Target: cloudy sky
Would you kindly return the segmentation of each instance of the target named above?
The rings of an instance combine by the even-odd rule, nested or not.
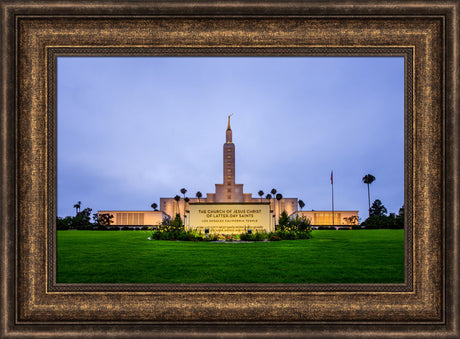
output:
[[[335,210],[358,210],[364,221],[367,214],[367,185],[362,183],[362,177],[369,172],[377,178],[371,186],[371,200],[380,199],[390,212],[398,212],[404,200],[404,61],[402,57],[113,57],[59,57],[58,65],[58,216],[74,215],[73,204],[82,200],[82,208],[89,207],[96,210],[148,210],[153,202],[159,203],[159,197],[174,197],[183,186],[193,198],[196,192],[211,193],[215,191],[214,183],[222,183],[222,152],[228,115],[232,114],[233,141],[236,148],[236,182],[244,184],[245,193],[269,192],[273,187],[285,197],[297,197],[306,203],[304,210],[331,210],[330,172],[334,171]]]

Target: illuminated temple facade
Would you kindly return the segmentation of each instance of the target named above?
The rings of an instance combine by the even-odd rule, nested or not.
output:
[[[277,201],[274,196],[269,200],[265,198],[253,197],[251,193],[244,193],[243,184],[236,184],[235,167],[235,145],[232,139],[232,131],[230,121],[230,116],[228,116],[228,123],[226,131],[226,138],[223,147],[223,183],[215,184],[215,193],[206,193],[206,197],[199,198],[189,198],[187,204],[182,197],[179,201],[169,197],[160,198],[160,211],[98,211],[99,214],[105,213],[114,215],[114,217],[112,225],[147,225],[151,226],[158,225],[163,218],[171,218],[178,214],[183,218],[187,217],[191,205],[201,204],[205,205],[230,203],[237,204],[270,204],[270,228],[274,227],[278,220],[281,213],[285,210],[289,216],[293,216],[297,215],[309,219],[312,225],[345,225],[349,223],[345,219],[355,215],[357,223],[358,211],[320,211],[297,211],[298,202],[297,198],[283,198]],[[185,224],[193,228],[193,225],[189,225],[185,219]]]
[[[174,198],[160,198],[160,209],[172,217],[178,213],[182,216],[184,215],[184,210],[187,211],[189,203],[260,203],[261,199],[253,197],[251,193],[244,193],[243,188],[243,184],[237,184],[235,178],[235,146],[232,140],[232,132],[229,115],[226,133],[226,139],[223,148],[223,183],[215,184],[215,193],[207,193],[205,198],[188,198],[191,200],[186,204],[182,198],[178,205]],[[296,211],[298,202],[297,198],[284,198],[279,201],[275,199],[270,199],[270,208],[273,213],[273,218],[278,219],[280,213],[285,210],[289,216]],[[267,199],[263,198],[262,201],[268,203]]]

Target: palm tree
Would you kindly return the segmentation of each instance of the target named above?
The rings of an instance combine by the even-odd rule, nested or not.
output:
[[[279,216],[281,212],[280,209],[280,201],[283,197],[282,194],[278,193],[277,195],[276,193],[276,200],[278,200],[278,208],[279,212],[278,210],[279,214],[278,214]]]
[[[197,196],[199,203],[200,201],[201,196],[202,198],[202,194],[199,190],[196,194],[196,198]]]
[[[305,203],[301,200],[299,200],[298,203],[301,210],[303,209],[304,206],[305,208]]]
[[[376,180],[376,179],[373,175],[369,174],[366,174],[362,179],[363,183],[367,184],[368,188],[368,197],[369,215],[370,218],[370,207],[371,209],[370,202],[370,186],[368,186]]]
[[[274,199],[275,199],[277,191],[274,187],[270,192],[273,198]],[[274,200],[273,208],[274,214],[276,214],[275,209],[275,202]]]
[[[260,197],[260,202],[262,202],[262,197],[264,194],[265,193],[261,190],[259,190],[258,194]]]
[[[185,193],[188,191],[184,188],[181,188],[180,191],[183,195],[184,197],[184,201],[185,199]],[[184,217],[185,215],[185,202],[184,204]],[[179,213],[180,215],[180,211],[179,209]]]
[[[184,200],[184,223],[185,225],[186,215],[186,204],[191,200],[187,197],[185,197]]]
[[[178,195],[177,194],[174,198],[174,199],[176,202],[177,207],[176,214],[176,215],[180,213],[181,212],[177,212],[179,211],[179,206],[180,196]]]
[[[76,213],[77,215],[80,210],[81,206],[81,201],[79,201],[73,206],[76,210]]]
[[[269,202],[269,208],[271,211],[271,201],[272,197],[271,194],[267,194],[266,197],[266,198]]]
[[[151,206],[152,209],[154,209],[154,211],[158,211],[157,210],[158,205],[156,203],[152,203]]]

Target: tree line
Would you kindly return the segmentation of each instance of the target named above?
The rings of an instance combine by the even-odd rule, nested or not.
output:
[[[364,226],[387,226],[404,227],[404,204],[400,209],[398,214],[393,213],[387,214],[387,210],[380,200],[376,198],[371,207],[370,185],[377,179],[371,174],[367,174],[362,178],[362,182],[367,185],[368,195],[369,216],[360,224]],[[57,216],[57,229],[88,228],[98,227],[105,228],[113,222],[113,215],[109,214],[93,214],[93,220],[91,223],[91,216],[92,208],[86,208],[81,211],[81,201],[79,201],[73,206],[77,212],[75,216],[69,216],[62,218]],[[280,210],[280,202],[284,196],[274,188],[269,193],[265,195],[265,199],[271,204],[272,199],[278,201],[278,214],[281,218],[282,213]],[[181,187],[180,191],[183,196],[184,204],[183,219],[185,222],[186,214],[186,205],[190,200],[186,195],[187,189]],[[176,195],[174,199],[176,202],[176,207],[175,220],[182,219],[180,215],[181,213],[179,206],[180,196]],[[344,219],[347,224],[352,225],[359,224],[359,220],[355,215]],[[259,190],[258,193],[261,203],[265,193],[263,190]],[[304,201],[299,199],[298,204],[301,211],[305,206]],[[199,203],[202,196],[202,194],[199,190],[195,195]],[[150,206],[156,212],[159,204],[153,202]],[[274,203],[273,208],[276,213],[276,204]],[[285,216],[283,215],[282,221]]]
[[[95,228],[106,229],[112,223],[113,215],[109,214],[101,214],[93,213],[91,222],[91,215],[92,209],[88,207],[81,210],[81,201],[79,201],[73,206],[76,210],[75,216],[57,217],[56,220],[56,226],[57,230],[80,229],[91,229]]]

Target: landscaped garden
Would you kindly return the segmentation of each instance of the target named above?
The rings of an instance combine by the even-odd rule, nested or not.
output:
[[[377,230],[321,230],[309,232],[310,239],[271,241],[178,241],[152,240],[152,231],[57,231],[57,283],[64,283],[404,283],[404,230],[381,229]]]

